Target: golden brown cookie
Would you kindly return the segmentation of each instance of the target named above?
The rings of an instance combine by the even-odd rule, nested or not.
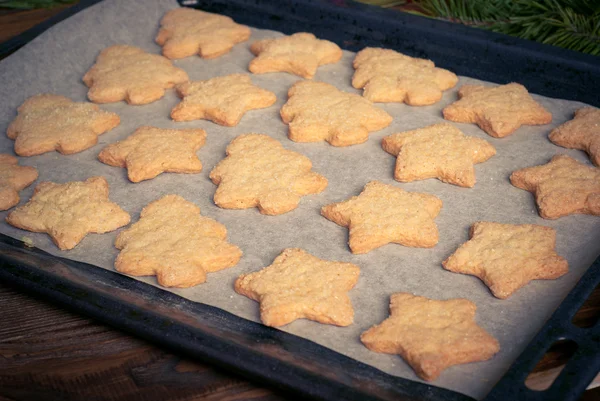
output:
[[[360,269],[355,264],[328,261],[320,259],[301,249],[291,248],[284,250],[271,265],[257,272],[242,275],[235,281],[235,291],[260,303],[260,314],[263,324],[274,327],[286,325],[297,319],[304,318],[322,323],[340,326],[347,326],[353,323],[354,312],[347,292],[353,288],[358,280]]]
[[[166,89],[171,88],[180,83],[188,81],[188,74],[183,70],[173,66],[170,60],[160,55],[147,53],[139,48],[126,45],[116,45],[103,49],[97,58],[95,63],[86,73],[83,78],[84,83],[89,87],[88,96],[89,100],[96,103],[105,103],[118,102],[124,100],[130,104],[139,105],[151,103],[163,97]]]
[[[175,173],[199,173],[202,169],[202,165],[196,153],[205,143],[206,133],[203,129],[164,129],[147,126],[139,128],[132,134],[124,140],[106,146],[98,155],[98,159],[105,164],[118,167],[127,168],[129,181],[136,182],[151,179],[164,172]]]
[[[583,150],[589,154],[591,160],[596,166],[600,167],[600,109],[588,107],[577,110],[573,119],[552,130],[548,138],[555,144],[568,148]]]
[[[312,33],[297,33],[292,35],[271,39],[262,39],[251,44],[251,51],[257,57],[249,63],[249,69],[252,73],[259,74],[273,72],[286,72],[300,76],[307,79],[311,79],[320,65],[337,63],[342,58],[342,50],[333,42],[317,39]]]
[[[488,360],[499,351],[500,347],[496,339],[475,323],[476,305],[467,299],[434,300],[406,293],[396,293],[391,296],[390,307],[390,317],[378,325],[372,327],[361,335],[361,340],[366,347],[372,351],[381,353],[398,354],[413,368],[418,376],[427,381],[435,380],[443,370],[454,365]]]
[[[130,215],[109,199],[109,188],[105,177],[92,177],[84,181],[77,181],[60,184],[49,182],[43,182],[37,185],[31,198],[26,204],[15,209],[5,218],[8,223],[18,228],[30,231],[47,233],[61,250],[68,250],[73,248],[89,233],[106,233],[128,224],[130,220]]]
[[[547,219],[554,219],[571,214],[583,214],[600,215],[600,169],[585,165],[566,155],[555,155],[548,164],[517,170],[511,174],[510,181],[515,186],[533,193],[535,197],[540,216]]]
[[[347,146],[367,141],[369,133],[387,127],[392,121],[392,117],[385,111],[376,107],[368,100],[358,95],[340,91],[336,87],[322,82],[300,81],[292,86],[288,93],[289,99],[280,112],[283,122],[289,125],[289,138],[296,142],[316,142],[324,140],[334,146]]]
[[[6,210],[18,204],[20,200],[18,192],[27,187],[37,179],[38,175],[37,169],[29,166],[19,166],[17,158],[7,154],[0,154],[0,211]]]
[[[245,134],[237,137],[228,145],[226,151],[227,157],[218,163],[210,174],[210,178],[214,184],[218,185],[214,198],[215,204],[221,208],[230,209],[244,209],[257,207],[262,214],[272,215],[283,214],[296,208],[302,196],[321,192],[327,187],[327,178],[311,171],[312,163],[308,158],[298,153],[284,149],[280,142],[266,135],[260,134]]]
[[[343,202],[326,205],[320,210],[323,216],[339,225],[349,229],[349,246],[353,254],[360,254],[365,253],[389,243],[397,243],[405,246],[430,248],[436,245],[438,241],[438,230],[434,220],[441,210],[442,202],[439,198],[425,193],[407,192],[402,189],[376,181],[370,181],[365,187],[361,194]]]
[[[161,20],[161,27],[155,40],[157,44],[163,47],[162,54],[170,59],[177,59],[191,56],[197,54],[201,57],[209,59],[218,57],[230,51],[235,44],[246,41],[250,37],[251,31],[247,26],[237,24],[230,18],[226,16],[210,13],[185,7],[181,7],[167,12]]]
[[[437,178],[444,182],[464,187],[473,187],[476,181],[475,176],[474,164],[486,161],[496,153],[495,148],[485,140],[464,135],[459,129],[447,123],[441,123],[410,131],[403,132],[384,137],[382,141],[382,146],[385,151],[397,157],[394,177],[397,181],[406,182],[431,178]]]
[[[142,210],[139,221],[118,235],[115,242],[115,247],[121,250],[115,262],[115,268],[119,272],[135,276],[147,276],[156,275],[158,283],[163,286],[185,288],[205,282],[207,273],[214,272],[236,265],[243,253],[238,247],[227,242],[227,232],[226,227],[214,220],[200,215],[200,208],[177,195],[167,195],[150,203]]]
[[[487,87],[479,85],[463,85],[458,92],[459,100],[442,109],[444,118],[451,121],[465,123],[475,123],[491,136],[499,138],[505,137],[513,133],[522,125],[540,125],[549,124],[552,120],[552,114],[535,101],[529,94],[525,87],[517,83],[510,84],[493,87]]]
[[[430,60],[410,57],[390,49],[374,48],[365,48],[356,54],[353,64],[355,71],[352,81],[353,87],[359,89],[364,88],[363,96],[373,102],[402,102],[414,106],[429,105],[438,102],[441,98],[444,90],[450,89],[456,85],[458,78],[455,74],[447,70],[435,67],[434,63]]]
[[[568,262],[555,252],[556,238],[556,233],[553,228],[537,225],[525,224],[521,225],[505,224],[490,222],[477,222],[470,227],[470,240],[463,244],[449,257],[442,263],[445,269],[453,272],[473,275],[483,280],[497,298],[505,299],[532,280],[543,279],[557,279],[568,272]]]
[[[32,156],[56,150],[63,154],[71,154],[80,152],[93,146],[98,142],[98,136],[116,127],[121,121],[117,114],[101,110],[97,105],[86,102],[74,102],[65,97],[51,94],[41,94],[28,98],[18,109],[18,114],[8,127],[7,136],[15,141],[15,153],[21,156]]]
[[[253,85],[249,76],[245,74],[234,74],[201,81],[187,82],[177,86],[177,92],[183,100],[171,110],[171,118],[176,121],[187,121],[201,119],[206,119],[225,126],[236,126],[247,111],[269,107],[276,102],[276,95],[269,91]]]

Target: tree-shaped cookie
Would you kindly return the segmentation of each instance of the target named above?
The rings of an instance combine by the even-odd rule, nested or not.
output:
[[[510,84],[493,87],[487,87],[479,85],[463,85],[458,92],[459,100],[442,109],[444,118],[451,121],[465,123],[475,123],[491,136],[499,138],[505,137],[513,133],[522,125],[540,125],[549,124],[552,120],[552,114],[535,101],[529,94],[525,87],[517,83]]]
[[[322,260],[301,249],[290,248],[283,251],[271,265],[257,272],[242,275],[235,281],[235,291],[260,303],[260,314],[263,324],[276,327],[285,325],[297,319],[304,318],[322,323],[343,326],[352,325],[354,312],[347,292],[353,288],[359,278],[360,268],[353,264]]]
[[[440,100],[444,91],[455,86],[458,80],[455,74],[447,70],[435,67],[434,63],[430,60],[410,57],[390,49],[374,48],[365,48],[356,55],[353,64],[355,71],[352,81],[352,86],[358,89],[364,88],[363,96],[374,102],[403,102],[413,106],[430,105]]]
[[[557,279],[568,272],[568,262],[555,252],[556,234],[553,228],[537,225],[526,224],[522,225],[503,224],[491,222],[477,222],[470,227],[470,240],[463,244],[448,258],[443,263],[443,267],[447,270],[454,272],[473,275],[480,278],[490,289],[497,298],[505,299],[532,280],[541,279]]]
[[[15,141],[15,153],[21,156],[32,156],[56,150],[63,154],[70,154],[80,152],[93,146],[98,142],[97,137],[119,125],[120,119],[117,114],[101,110],[97,105],[86,102],[74,102],[65,97],[51,94],[41,94],[28,98],[18,109],[18,114],[8,127],[7,136]]]
[[[396,293],[391,296],[390,307],[390,317],[378,325],[372,327],[361,335],[361,340],[366,347],[374,352],[398,354],[412,367],[418,376],[425,380],[435,380],[443,370],[454,365],[487,360],[499,351],[500,347],[496,339],[475,323],[476,305],[467,299],[434,300],[406,293]]]
[[[38,173],[34,167],[26,166],[19,166],[17,158],[7,154],[0,154],[0,211],[6,210],[18,204],[20,200],[19,191],[27,187],[37,179]]]
[[[166,287],[190,287],[205,282],[207,273],[214,272],[236,265],[243,253],[238,247],[227,242],[227,230],[223,225],[210,218],[201,216],[199,207],[177,195],[167,195],[147,205],[140,214],[140,220],[116,236],[115,247],[121,250],[115,262],[116,271],[135,276],[147,276],[156,275],[159,284]]]
[[[187,121],[199,119],[206,119],[225,126],[233,126],[237,125],[245,113],[250,110],[269,107],[276,102],[276,95],[269,91],[253,85],[249,76],[245,74],[234,74],[201,81],[197,81],[180,84],[176,88],[179,96],[183,98],[182,102],[173,108],[171,112],[171,118],[176,121]]]
[[[547,219],[554,219],[571,214],[583,214],[600,215],[600,169],[585,165],[566,155],[558,155],[553,157],[548,164],[517,170],[511,174],[510,181],[515,186],[533,193],[535,197],[540,216]]]
[[[395,179],[401,182],[408,182],[430,178],[437,178],[442,181],[464,187],[473,187],[475,183],[475,175],[474,164],[486,161],[496,153],[495,148],[485,140],[464,135],[459,129],[447,123],[442,123],[415,130],[403,132],[384,137],[382,141],[382,146],[385,151],[397,157],[395,172]]]
[[[140,105],[153,102],[163,97],[166,89],[173,87],[188,80],[188,74],[183,70],[173,66],[170,60],[160,55],[147,53],[139,48],[126,45],[116,45],[103,49],[97,58],[95,63],[86,73],[83,78],[84,83],[89,87],[88,96],[89,100],[96,103],[105,103],[118,102],[124,100],[129,104]]]
[[[353,254],[360,254],[365,253],[389,243],[397,243],[405,246],[430,248],[438,243],[438,230],[434,220],[441,210],[442,202],[438,197],[424,193],[408,192],[396,187],[376,181],[372,181],[367,184],[361,194],[343,202],[326,205],[320,210],[323,216],[339,225],[349,229],[349,246]]]
[[[286,72],[300,76],[307,79],[311,79],[320,65],[337,63],[342,58],[342,50],[333,42],[317,39],[312,33],[297,33],[292,35],[271,39],[262,39],[251,44],[251,51],[257,57],[249,63],[249,70],[253,73],[259,74],[273,72]]]
[[[562,147],[584,150],[589,154],[591,160],[596,166],[600,167],[600,109],[588,107],[577,110],[573,119],[552,130],[549,137],[552,142]]]
[[[226,16],[210,13],[185,7],[181,7],[167,12],[161,20],[161,27],[155,41],[163,47],[162,54],[170,59],[177,59],[191,56],[197,54],[201,57],[210,59],[218,57],[230,51],[234,45],[247,40],[251,33],[250,29],[246,26],[235,23],[232,19]]]
[[[214,184],[218,185],[214,198],[217,206],[228,209],[243,209],[257,207],[262,214],[272,215],[283,214],[296,208],[302,196],[321,192],[327,187],[327,178],[311,171],[312,163],[308,158],[298,153],[284,149],[278,141],[266,135],[258,134],[245,134],[237,137],[228,145],[226,151],[227,157],[218,163],[210,174],[210,178]]]
[[[336,87],[322,82],[300,81],[292,86],[288,92],[289,99],[280,112],[283,122],[289,125],[289,139],[298,142],[315,142],[324,140],[334,146],[347,146],[367,141],[369,133],[387,127],[392,121],[392,117],[385,111],[376,107],[368,100],[358,95],[340,91]]]
[[[89,233],[104,233],[112,231],[129,223],[130,215],[109,199],[109,187],[105,177],[92,177],[84,181],[77,181],[60,184],[49,182],[43,182],[37,185],[31,198],[26,204],[15,209],[7,215],[6,222],[18,228],[30,231],[47,233],[61,250],[68,250],[73,248]]]
[[[98,154],[98,159],[105,164],[118,167],[127,168],[128,177],[133,183],[154,178],[163,172],[178,173],[199,173],[202,169],[202,165],[195,152],[205,144],[206,134],[203,129],[164,129],[147,126],[139,128],[125,140],[108,145]]]

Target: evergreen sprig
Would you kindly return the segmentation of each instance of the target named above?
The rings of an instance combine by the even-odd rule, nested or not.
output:
[[[64,4],[73,3],[78,0],[10,0],[6,1],[0,1],[0,8],[5,8],[26,10],[40,8],[50,8]]]
[[[407,10],[409,12],[503,33],[523,38],[600,56],[600,1],[596,0],[413,0],[414,5],[419,9],[412,8]],[[386,0],[360,0],[366,3],[385,3]]]

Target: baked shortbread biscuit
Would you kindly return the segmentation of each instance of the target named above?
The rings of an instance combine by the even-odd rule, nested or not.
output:
[[[365,253],[389,243],[397,243],[405,246],[430,248],[437,244],[439,235],[437,227],[434,220],[441,210],[442,202],[439,198],[429,194],[404,191],[403,189],[376,181],[372,181],[367,184],[361,194],[345,201],[324,206],[320,211],[323,216],[339,225],[349,229],[349,246],[353,254],[360,254]]]
[[[41,94],[28,98],[18,109],[18,115],[10,124],[7,131],[7,136],[15,141],[14,149],[16,154],[20,156],[33,156],[56,150],[63,154],[71,154],[83,151],[97,144],[98,136],[118,126],[120,122],[119,116],[115,113],[103,111],[96,104],[85,102],[74,102],[65,97],[51,94]]]
[[[223,225],[212,219],[200,215],[200,208],[177,195],[167,195],[148,204],[141,212],[139,221],[118,235],[115,242],[115,247],[121,250],[115,262],[115,268],[119,272],[135,276],[149,276],[156,275],[159,284],[166,287],[186,288],[205,282],[207,273],[214,272],[236,265],[243,253],[238,247],[227,242],[227,230]]]
[[[368,100],[358,95],[341,91],[332,85],[321,82],[301,81],[292,86],[288,92],[289,99],[280,112],[283,122],[289,125],[289,138],[296,142],[316,142],[324,140],[334,146],[347,146],[366,142],[370,132],[386,128],[392,121],[392,117],[385,111],[375,106]]]
[[[445,69],[437,68],[431,60],[410,57],[390,49],[374,48],[365,48],[356,54],[353,64],[355,71],[352,81],[353,88],[364,89],[363,96],[373,102],[403,102],[413,106],[430,105],[439,101],[444,91],[455,86],[459,78],[455,74]]]
[[[186,7],[181,7],[167,12],[162,18],[159,32],[155,39],[156,43],[163,47],[162,54],[169,59],[177,59],[191,56],[197,54],[201,57],[209,59],[218,57],[230,51],[234,45],[245,41],[250,37],[251,31],[247,26],[235,23],[232,19],[226,16],[210,13]]]
[[[271,265],[257,272],[242,275],[235,281],[235,291],[252,299],[260,302],[260,317],[264,325],[277,327],[285,325],[297,319],[304,318],[322,323],[340,326],[347,326],[353,323],[354,311],[347,293],[354,287],[358,279],[360,271],[359,267],[353,264],[322,260],[301,249],[290,248],[283,251]]]
[[[525,224],[521,225],[505,224],[490,222],[477,222],[470,227],[470,240],[463,244],[449,257],[442,264],[445,269],[453,272],[473,275],[483,280],[497,298],[505,299],[532,280],[543,279],[557,279],[568,272],[568,261],[557,254],[555,250],[556,242],[556,233],[553,228],[537,225]]]
[[[18,204],[20,200],[19,191],[27,187],[37,179],[38,175],[37,169],[29,166],[19,166],[17,158],[7,154],[0,154],[0,211],[6,210]]]
[[[549,136],[550,140],[557,145],[569,148],[583,150],[589,154],[591,160],[596,166],[600,167],[600,109],[589,107],[585,107],[576,111],[573,119],[552,130]]]
[[[249,63],[249,69],[252,73],[259,74],[273,72],[286,72],[300,76],[307,79],[311,79],[320,65],[337,63],[342,58],[342,50],[333,42],[317,39],[312,33],[297,33],[292,35],[271,39],[262,39],[251,44],[251,51],[257,57]]]
[[[187,82],[177,86],[177,93],[183,100],[171,110],[171,118],[176,121],[188,121],[200,119],[206,119],[225,126],[236,126],[247,111],[272,106],[276,101],[276,95],[272,92],[261,88],[253,84],[249,76],[245,74],[234,74],[201,81]]]
[[[510,135],[523,125],[540,125],[549,124],[552,120],[552,114],[535,101],[524,86],[517,83],[510,84],[493,87],[487,87],[480,85],[463,85],[458,92],[459,100],[442,109],[444,118],[451,121],[465,123],[475,123],[491,136],[501,138]]]
[[[133,182],[138,182],[151,179],[164,172],[175,173],[199,173],[202,169],[202,165],[196,153],[205,143],[206,133],[203,129],[163,129],[155,127],[145,126],[139,128],[124,140],[108,145],[99,153],[98,158],[101,162],[113,166],[126,168],[129,180]]]
[[[547,219],[554,219],[571,214],[583,214],[600,215],[600,169],[585,165],[566,155],[555,155],[548,164],[517,170],[511,174],[510,181],[515,186],[533,193],[539,210],[540,216]]]
[[[262,214],[272,215],[283,214],[296,208],[302,196],[321,192],[327,187],[327,178],[311,171],[312,163],[308,158],[298,153],[284,149],[278,141],[266,135],[258,134],[245,134],[237,137],[228,145],[226,151],[227,157],[218,163],[210,174],[210,178],[214,184],[218,185],[214,198],[215,204],[221,208],[230,209],[244,209],[257,207]]]
[[[68,250],[73,248],[89,233],[106,233],[126,225],[130,222],[130,215],[109,199],[109,187],[105,177],[92,177],[84,181],[77,181],[60,184],[49,182],[43,182],[37,185],[31,198],[25,205],[18,207],[8,214],[5,221],[18,228],[30,231],[47,233],[58,247],[62,250]]]
[[[446,368],[454,365],[482,361],[492,358],[500,349],[499,342],[474,322],[476,304],[466,299],[435,300],[406,293],[396,293],[391,296],[390,305],[390,316],[380,324],[372,327],[363,333],[360,338],[367,348],[375,352],[393,354],[399,354],[414,370],[418,376],[427,381],[435,380]]]
[[[447,123],[441,123],[415,130],[403,132],[384,137],[382,141],[382,146],[385,151],[397,157],[394,176],[397,181],[406,182],[431,178],[437,178],[444,182],[464,187],[473,187],[475,183],[475,175],[474,164],[486,161],[496,153],[495,148],[488,142],[482,139],[465,135],[457,128]]]
[[[108,47],[101,51],[94,64],[86,73],[83,78],[84,83],[89,87],[88,96],[89,100],[96,103],[108,103],[124,101],[130,104],[139,105],[151,103],[163,97],[166,89],[171,88],[178,84],[188,81],[188,75],[184,70],[174,66],[170,60],[160,55],[147,53],[141,49],[133,46],[123,45],[116,45]]]

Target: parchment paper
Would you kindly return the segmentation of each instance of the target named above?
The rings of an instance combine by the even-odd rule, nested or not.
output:
[[[399,356],[372,353],[359,342],[360,333],[388,316],[389,295],[396,292],[407,292],[438,299],[465,297],[477,304],[477,321],[501,342],[501,351],[490,361],[451,367],[432,383],[481,399],[499,379],[600,252],[600,218],[586,215],[570,216],[553,221],[539,218],[531,193],[512,186],[507,177],[516,169],[546,163],[554,154],[565,153],[589,165],[589,160],[583,152],[556,147],[546,138],[551,129],[569,119],[581,103],[533,96],[554,115],[551,125],[521,128],[509,138],[493,139],[473,124],[454,124],[467,134],[483,138],[494,144],[498,153],[485,163],[476,166],[477,182],[473,189],[459,188],[433,179],[404,184],[393,181],[395,158],[380,149],[381,137],[443,121],[440,110],[456,99],[456,91],[462,84],[478,82],[465,77],[434,106],[412,107],[401,104],[378,104],[395,118],[390,127],[375,133],[363,144],[339,149],[323,143],[300,144],[287,140],[287,128],[279,118],[279,110],[287,99],[287,89],[300,78],[284,73],[252,75],[253,83],[277,93],[278,103],[268,109],[248,112],[237,127],[222,127],[205,120],[176,124],[168,116],[178,99],[172,89],[159,101],[141,107],[121,103],[100,106],[121,116],[121,125],[100,137],[98,146],[68,157],[55,152],[20,159],[20,164],[38,167],[40,181],[68,182],[102,174],[110,182],[110,198],[130,213],[134,223],[144,205],[166,194],[176,193],[199,205],[203,214],[227,225],[230,241],[242,248],[244,255],[236,267],[209,275],[207,283],[186,290],[169,290],[191,300],[213,305],[250,320],[259,321],[258,303],[235,293],[232,285],[238,275],[267,267],[285,247],[302,247],[319,258],[357,263],[361,268],[361,278],[350,294],[356,313],[354,325],[344,328],[300,320],[281,328],[392,374],[414,380],[420,380]],[[172,0],[133,2],[108,0],[85,10],[52,28],[0,64],[0,130],[4,133],[18,106],[28,97],[43,92],[65,95],[76,101],[85,101],[87,89],[81,79],[102,49],[113,44],[131,44],[157,54],[161,48],[153,42],[162,14],[178,5]],[[208,180],[209,171],[223,158],[226,145],[237,135],[250,132],[265,133],[281,141],[285,148],[307,155],[313,162],[314,170],[328,177],[329,185],[323,193],[303,198],[298,209],[280,216],[263,216],[256,210],[222,210],[211,201],[216,187]],[[557,252],[569,260],[570,272],[558,280],[532,282],[507,300],[497,300],[477,277],[445,272],[440,263],[468,238],[469,225],[480,220],[507,223],[529,223],[546,225],[557,229]],[[434,194],[443,200],[443,208],[437,220],[441,241],[431,250],[388,245],[363,255],[351,255],[347,245],[347,230],[319,216],[321,206],[357,195],[370,180],[379,180],[408,190]],[[126,170],[98,163],[96,156],[105,145],[125,138],[140,125],[174,128],[200,127],[208,132],[207,144],[198,152],[205,169],[198,175],[163,174],[152,180],[134,184],[127,181]],[[73,251],[60,252],[46,234],[35,234],[13,228],[2,221],[0,231],[16,238],[30,237],[36,246],[52,254],[94,264],[112,271],[117,251],[113,244],[118,232],[88,235]],[[232,52],[214,60],[204,60],[195,56],[174,62],[196,80],[245,71],[252,57],[248,46],[253,40],[281,35],[275,32],[254,29],[250,41],[236,46]],[[346,52],[338,64],[320,67],[314,79],[331,83],[343,90],[360,93],[351,87],[353,52]],[[1,134],[0,151],[13,153],[13,142]],[[21,205],[30,198],[35,184],[21,192]],[[141,280],[156,285],[153,277]]]

